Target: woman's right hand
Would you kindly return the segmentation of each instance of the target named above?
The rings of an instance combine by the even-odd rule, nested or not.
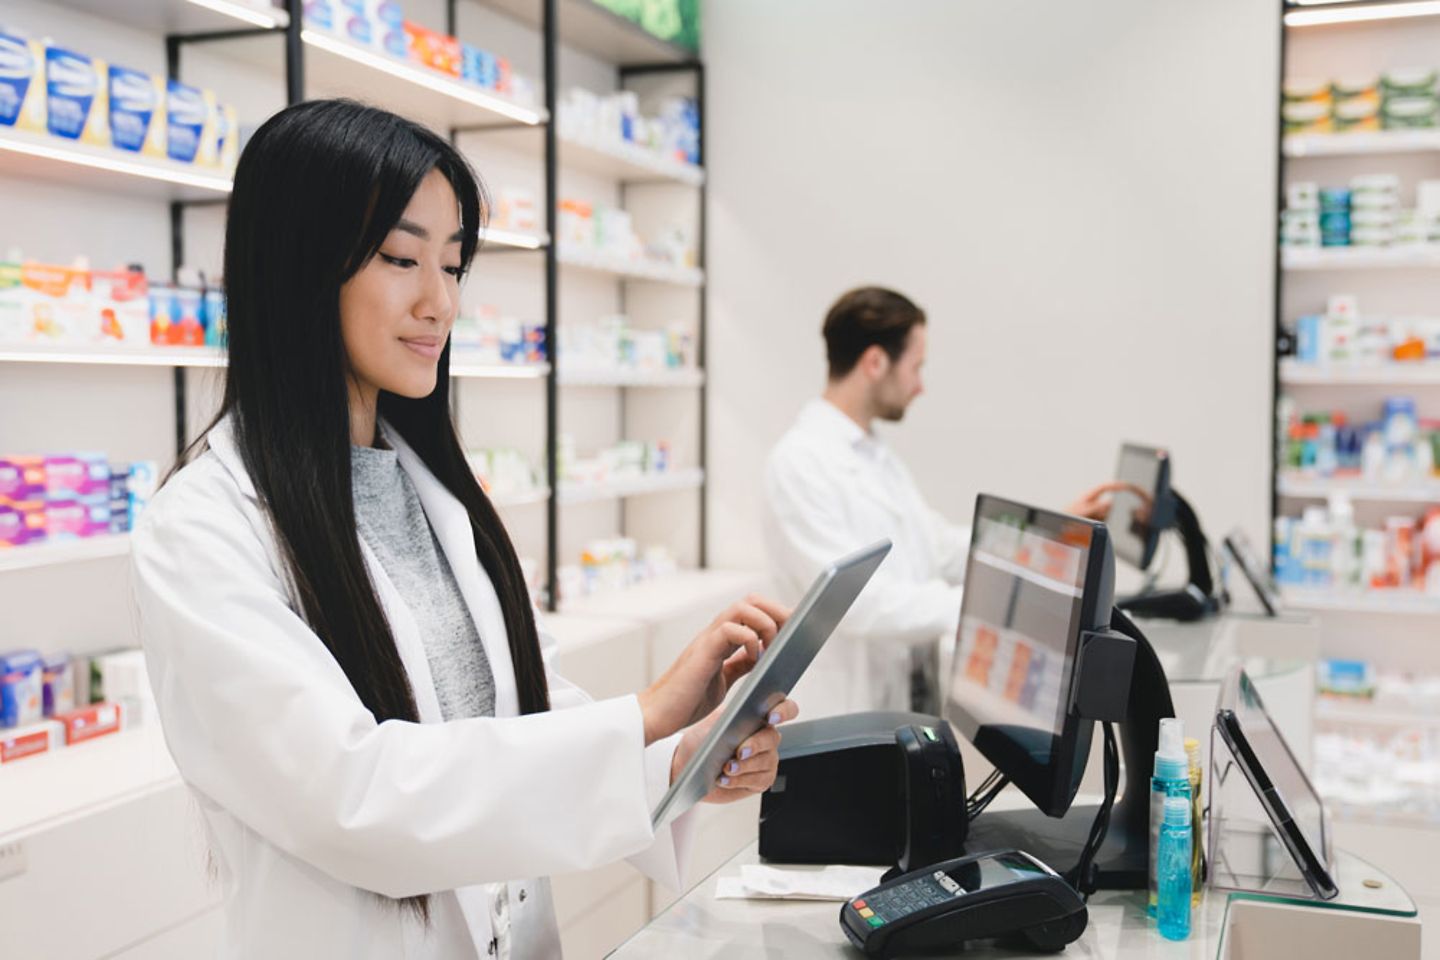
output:
[[[750,671],[788,618],[789,611],[770,600],[753,595],[727,609],[694,639],[660,678],[638,695],[644,719],[644,733],[646,746],[702,719],[722,702],[731,685]]]

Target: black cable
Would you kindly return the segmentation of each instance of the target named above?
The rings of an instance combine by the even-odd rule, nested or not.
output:
[[[1112,723],[1104,723],[1104,776],[1105,796],[1097,813],[1079,860],[1065,878],[1086,899],[1096,889],[1093,862],[1108,832],[1110,814],[1118,792],[1119,776],[1119,752]]]
[[[998,768],[993,768],[990,773],[971,794],[967,801],[967,805],[972,805],[977,802],[981,795],[991,788],[997,779],[1001,778],[1001,774]]]
[[[1010,777],[1001,775],[996,781],[991,789],[985,795],[974,800],[967,807],[967,820],[973,820],[981,814],[984,810],[1005,788],[1010,782]]]

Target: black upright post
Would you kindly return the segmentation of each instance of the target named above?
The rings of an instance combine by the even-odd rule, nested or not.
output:
[[[184,367],[177,364],[172,370],[175,431],[175,445],[177,462],[184,451],[188,440],[187,389],[187,379]],[[184,206],[179,200],[173,200],[169,205],[171,248],[171,264],[170,277],[172,284],[179,281],[179,271],[184,261]],[[167,35],[165,42],[168,79],[179,81],[181,46],[180,37]]]
[[[1277,228],[1285,207],[1284,164],[1283,141],[1284,133],[1283,124],[1277,124],[1276,156],[1276,215],[1272,221],[1276,233],[1272,234],[1274,263],[1272,361],[1270,434],[1271,438],[1270,454],[1271,472],[1269,479],[1269,521],[1267,537],[1272,575],[1278,575],[1279,571],[1274,568],[1276,518],[1279,512],[1278,479],[1282,467],[1279,454],[1281,438],[1277,417],[1280,394],[1280,344],[1284,338],[1282,308],[1283,263]],[[1284,22],[1285,0],[1277,0],[1277,16],[1279,20],[1279,66],[1276,95],[1273,101],[1278,111],[1281,100],[1280,92],[1283,88],[1286,64],[1287,36]]]
[[[289,16],[289,22],[285,34],[286,101],[289,106],[305,100],[304,67],[303,46],[301,40],[301,34],[303,27],[303,0],[287,0],[286,5]]]
[[[548,117],[543,129],[545,166],[545,219],[548,241],[545,252],[545,323],[547,356],[550,364],[546,379],[546,479],[550,495],[547,501],[547,554],[546,565],[547,607],[552,612],[558,608],[559,492],[557,455],[558,445],[558,271],[557,248],[558,222],[557,144],[555,121],[557,106],[557,0],[542,0],[543,76],[545,105]]]

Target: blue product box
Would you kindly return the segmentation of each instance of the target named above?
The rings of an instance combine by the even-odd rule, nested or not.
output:
[[[164,156],[165,132],[164,103],[165,85],[162,79],[149,73],[113,65],[109,69],[109,83],[110,127],[112,144],[119,149],[155,156]]]
[[[1321,357],[1321,339],[1323,319],[1320,315],[1304,315],[1297,320],[1297,334],[1296,347],[1297,359],[1304,363],[1314,364],[1319,362]]]
[[[45,54],[47,128],[52,135],[100,146],[109,145],[108,90],[107,71],[103,63],[83,54],[48,45]]]
[[[0,655],[0,727],[12,727],[38,722],[43,717],[43,660],[37,651],[30,650],[17,650]]]
[[[167,88],[167,154],[171,159],[186,163],[195,163],[208,113],[207,103],[203,91],[170,79]]]

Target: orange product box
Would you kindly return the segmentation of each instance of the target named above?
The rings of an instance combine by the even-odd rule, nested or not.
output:
[[[21,266],[21,285],[25,299],[23,314],[27,325],[26,339],[88,339],[92,332],[91,272],[86,269],[28,262]]]
[[[45,721],[0,731],[0,764],[7,763],[59,749],[64,746],[64,729],[61,724],[52,720]]]
[[[126,718],[123,703],[101,702],[63,714],[56,714],[53,719],[64,726],[65,743],[70,746],[124,730]]]
[[[403,23],[410,59],[455,78],[461,77],[462,54],[460,42],[454,37],[421,26],[410,21]]]

